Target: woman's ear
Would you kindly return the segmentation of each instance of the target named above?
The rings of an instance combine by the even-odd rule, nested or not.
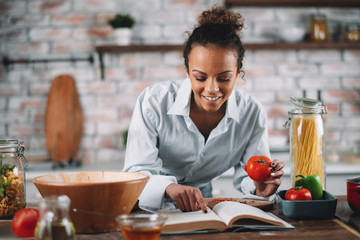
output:
[[[188,78],[190,78],[189,74],[189,70],[187,68],[186,70],[186,74]]]

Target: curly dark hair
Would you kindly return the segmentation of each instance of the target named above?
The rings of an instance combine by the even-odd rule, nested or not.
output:
[[[222,7],[215,6],[215,7],[205,11],[200,15],[198,19],[198,23],[192,33],[190,33],[183,52],[184,61],[186,69],[189,70],[188,59],[190,53],[194,45],[206,46],[212,44],[223,48],[232,49],[236,51],[238,59],[237,70],[239,73],[243,65],[242,63],[244,55],[245,50],[243,46],[238,32],[242,30],[243,26],[243,18],[241,14],[236,12],[230,11]]]

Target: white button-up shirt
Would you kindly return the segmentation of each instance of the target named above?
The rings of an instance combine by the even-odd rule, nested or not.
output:
[[[190,106],[192,90],[190,80],[186,79],[182,81],[162,82],[146,88],[140,95],[136,104],[129,129],[125,161],[124,171],[145,173],[151,177],[139,198],[139,205],[142,209],[153,211],[164,208],[165,190],[169,184],[176,183],[196,187],[202,187],[208,184],[214,178],[220,175],[234,166],[234,187],[244,193],[253,194],[255,190],[254,184],[242,167],[251,156],[258,155],[270,156],[267,140],[267,120],[265,112],[259,103],[242,89],[234,88],[226,103],[227,105],[225,115],[216,128],[212,130],[207,141],[190,118]]]

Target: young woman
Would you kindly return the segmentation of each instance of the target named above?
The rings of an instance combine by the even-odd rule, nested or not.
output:
[[[243,27],[242,16],[238,13],[232,12],[220,7],[215,7],[202,13],[199,18],[199,23],[190,35],[185,47],[183,55],[188,78],[182,81],[169,81],[156,84],[145,89],[138,98],[129,129],[124,171],[139,172],[149,175],[150,179],[139,198],[139,205],[142,209],[152,211],[176,206],[183,211],[193,211],[201,209],[206,213],[206,203],[203,197],[211,197],[211,180],[229,169],[234,167],[234,186],[243,193],[266,197],[273,195],[281,183],[283,163],[276,160],[272,162],[272,176],[264,182],[255,182],[250,179],[243,168],[250,157],[257,155],[264,155],[270,157],[267,141],[267,124],[266,113],[258,102],[252,97],[241,89],[234,87],[242,70],[242,63],[244,55],[244,49],[238,33]]]

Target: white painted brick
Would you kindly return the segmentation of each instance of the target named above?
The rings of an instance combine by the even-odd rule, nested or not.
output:
[[[145,67],[144,70],[143,80],[150,81],[169,80],[174,80],[183,79],[186,77],[186,73],[183,71],[183,67],[179,67]]]
[[[6,11],[7,14],[14,14],[18,15],[21,14],[25,14],[26,10],[26,5],[27,3],[23,1],[4,1],[2,2],[2,6],[4,9],[8,9]]]
[[[275,66],[271,64],[267,63],[268,64],[258,63],[245,63],[244,61],[243,65],[243,69],[245,72],[245,76],[255,77],[266,76],[274,76],[275,74]]]
[[[117,110],[115,109],[97,109],[85,108],[83,110],[85,118],[86,121],[93,122],[114,122],[118,120],[117,116],[118,116]]]
[[[29,31],[29,36],[32,41],[38,41],[57,40],[66,40],[70,38],[72,34],[72,30],[70,29],[33,29]]]
[[[360,116],[360,104],[359,102],[355,103],[357,102],[353,103],[343,103],[342,106],[342,115],[345,116],[349,117],[354,116]],[[360,126],[359,127],[360,129]],[[360,136],[359,137],[360,139]]]
[[[186,25],[179,24],[175,25],[173,25],[167,24],[163,29],[163,37],[171,39],[179,39],[179,42],[185,42],[188,38],[186,34],[183,33],[186,31]]]
[[[50,16],[47,14],[33,14],[29,15],[19,14],[13,14],[9,16],[9,20],[8,21],[13,25],[11,26],[22,27],[29,27],[33,28],[34,27],[45,26],[49,24],[50,22]]]
[[[9,42],[5,44],[7,49],[6,53],[12,55],[16,55],[20,54],[24,55],[31,54],[41,54],[48,53],[50,48],[49,49],[49,44],[46,42],[27,43]]]
[[[263,104],[274,103],[275,101],[275,95],[274,91],[262,90],[253,90],[252,92],[251,90],[251,95],[254,97]]]
[[[129,125],[128,126],[127,122],[122,121],[118,121],[118,122],[109,123],[105,123],[99,122],[98,125],[98,134],[102,136],[112,135],[116,135],[121,136],[122,132],[126,130],[127,129]]]
[[[346,89],[360,89],[360,77],[355,77],[353,78],[343,78],[342,81],[342,86]]]
[[[106,82],[110,80],[123,81],[128,81],[137,80],[141,79],[142,75],[142,69],[138,68],[121,68],[117,67],[119,68],[106,68],[105,70]]]
[[[119,60],[119,66],[122,67],[139,67],[159,65],[162,63],[162,53],[143,53],[137,52],[135,53],[131,53],[121,54]]]
[[[258,50],[256,51],[254,51],[254,61],[257,62],[264,63],[264,62],[268,63],[272,63],[283,62],[290,63],[297,62],[297,58],[296,53],[295,51],[291,51],[271,50],[261,50],[263,51]]]
[[[96,155],[96,161],[99,162],[114,161],[118,161],[119,163],[119,169],[113,169],[119,171],[122,169],[122,165],[121,164],[124,158],[124,153],[122,150],[112,149],[110,148],[106,149],[102,148],[104,149],[99,149],[99,150]]]
[[[38,95],[47,96],[49,92],[51,85],[50,83],[34,83],[29,86],[29,93],[32,95]]]
[[[298,80],[299,86],[302,89],[308,89],[306,90],[313,89],[339,89],[340,87],[340,79],[335,77],[327,77],[329,78],[323,77],[319,77],[315,76],[313,77],[305,77],[301,78]]]
[[[28,8],[29,12],[33,14],[36,13],[65,13],[70,11],[71,7],[71,2],[69,1],[60,1],[52,2],[34,1],[30,1],[28,4]]]
[[[254,22],[274,22],[275,20],[275,13],[273,9],[269,8],[265,8],[257,7],[259,8],[245,7],[235,7],[231,9],[233,10],[240,13],[245,19],[245,20],[247,23]]]
[[[161,36],[161,30],[162,32],[161,26],[155,25],[144,25],[142,26],[135,26],[133,29],[133,34],[135,38],[137,37],[143,39],[159,39]]]
[[[355,101],[359,101],[360,97],[358,96],[360,96],[358,92],[353,90],[330,90],[326,91],[323,91],[322,94],[322,98],[324,102],[333,103],[345,102],[349,101],[351,102]]]
[[[359,64],[357,63],[338,63],[336,64],[323,64],[320,66],[320,70],[324,75],[331,76],[345,76],[347,77],[358,76],[360,75],[360,71]]]
[[[163,60],[164,64],[169,65],[182,65],[184,64],[184,60],[182,55],[182,51],[174,51],[172,52],[168,52],[164,53],[164,55]],[[185,66],[184,67],[185,69]]]
[[[162,10],[159,10],[155,11],[147,11],[143,13],[142,17],[144,22],[148,24],[159,24],[161,25],[165,23],[168,24],[180,24],[184,22],[185,20],[185,11],[179,10],[172,10],[166,11]]]
[[[299,53],[299,60],[302,62],[313,63],[317,63],[321,62],[323,63],[332,62],[336,62],[336,63],[341,61],[341,52],[337,50],[300,50]]]
[[[327,127],[330,129],[339,129],[348,130],[355,129],[360,130],[359,124],[360,120],[360,116],[348,117],[339,118],[341,117],[336,118],[336,117],[327,118]]]
[[[103,11],[111,11],[115,9],[116,9],[118,1],[114,0],[109,0],[105,1],[99,0],[83,0],[79,1],[74,1],[74,5],[73,7],[75,11],[79,12],[83,11],[88,12],[98,12],[100,8]]]
[[[97,130],[96,126],[97,127],[96,123],[91,122],[87,121],[86,120],[83,124],[83,136],[84,134],[82,141],[82,145],[85,146],[92,146],[88,144],[85,144],[85,140],[88,139],[85,137],[84,139],[84,136],[93,136],[97,134]]]
[[[288,89],[290,90],[296,87],[294,83],[294,80],[290,78],[284,78],[280,76],[271,76],[267,77],[266,76],[262,77],[256,77],[252,79],[253,86],[254,90],[262,89],[260,90],[268,89],[279,90]]]
[[[344,60],[347,62],[360,62],[360,50],[354,49],[350,49],[352,50],[345,50],[344,53]]]
[[[318,70],[317,66],[316,66],[312,64],[305,64],[307,63],[302,64],[294,63],[295,64],[288,63],[290,64],[283,63],[281,63],[277,65],[278,71],[281,76],[301,77],[306,76],[317,76],[319,71]]]

